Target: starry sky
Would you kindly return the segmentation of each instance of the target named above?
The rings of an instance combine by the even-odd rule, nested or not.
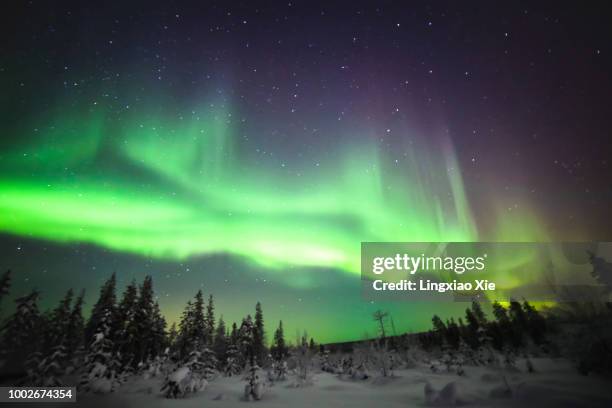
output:
[[[18,4],[6,26],[13,34],[3,43],[0,63],[0,267],[15,271],[12,298],[34,287],[42,291],[44,307],[53,304],[68,287],[86,288],[89,306],[95,301],[99,285],[116,270],[120,286],[152,274],[162,310],[171,322],[198,288],[217,297],[218,312],[230,321],[241,319],[260,300],[270,326],[282,318],[289,333],[304,329],[322,342],[356,339],[375,332],[370,313],[380,307],[390,312],[398,331],[427,329],[433,312],[446,316],[460,313],[464,304],[372,303],[361,299],[359,271],[361,241],[530,241],[612,240],[612,186],[610,128],[610,29],[603,12],[592,5],[582,10],[555,3],[514,2],[505,4],[443,2],[406,4],[381,2],[197,2],[191,3],[109,2],[105,4],[30,1]]]

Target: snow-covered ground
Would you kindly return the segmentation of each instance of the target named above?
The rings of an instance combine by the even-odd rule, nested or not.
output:
[[[104,395],[78,395],[78,406],[119,408],[126,407],[184,407],[244,407],[248,404],[264,407],[316,408],[333,407],[404,407],[436,405],[440,406],[507,407],[612,407],[612,385],[605,379],[597,377],[586,377],[578,374],[569,361],[562,359],[532,359],[536,373],[502,371],[484,367],[465,367],[465,377],[452,373],[432,373],[428,365],[423,364],[411,369],[396,370],[393,377],[379,377],[374,372],[368,380],[349,380],[330,373],[316,371],[313,375],[313,385],[295,387],[291,374],[287,380],[270,385],[260,401],[245,401],[243,397],[245,382],[241,376],[229,377],[220,376],[212,380],[205,390],[182,399],[165,399],[160,392],[161,378],[145,379],[138,377],[127,382],[116,392]],[[425,390],[428,383],[429,395],[427,404]],[[447,385],[446,391],[440,392]]]

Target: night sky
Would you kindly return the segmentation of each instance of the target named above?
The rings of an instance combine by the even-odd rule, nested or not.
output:
[[[311,2],[196,2],[192,5],[144,2],[63,2],[29,1],[8,13],[0,64],[0,268],[14,270],[13,298],[35,287],[42,291],[44,307],[54,304],[67,288],[86,288],[89,307],[95,300],[100,284],[115,270],[121,287],[150,273],[167,320],[174,321],[197,288],[217,296],[217,311],[227,321],[240,320],[261,300],[269,330],[282,318],[289,333],[305,329],[320,342],[355,339],[376,331],[370,313],[379,308],[391,311],[397,331],[427,329],[433,312],[448,317],[466,305],[410,303],[373,304],[361,300],[358,255],[361,241],[533,241],[612,240],[612,185],[611,32],[605,13],[592,4],[586,6],[520,2],[459,3]]]

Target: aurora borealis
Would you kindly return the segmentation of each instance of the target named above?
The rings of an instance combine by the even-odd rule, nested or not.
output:
[[[610,203],[609,152],[605,103],[609,45],[559,7],[554,16],[516,6],[466,16],[451,3],[405,9],[363,3],[309,8],[307,4],[155,6],[142,10],[135,5],[111,4],[97,8],[67,3],[56,9],[33,2],[19,10],[24,35],[14,38],[0,61],[2,120],[0,124],[0,224],[3,267],[15,270],[18,290],[39,287],[50,303],[70,285],[87,288],[90,305],[101,280],[116,269],[120,283],[152,273],[163,311],[173,320],[197,286],[217,296],[220,310],[232,321],[247,313],[261,299],[270,322],[285,319],[290,330],[306,329],[321,341],[348,340],[372,331],[369,310],[389,308],[400,330],[428,328],[432,305],[364,304],[359,295],[359,254],[361,241],[533,241],[610,239],[610,220],[604,217]],[[442,315],[452,313],[454,305],[437,305]],[[497,33],[486,41],[481,33]]]

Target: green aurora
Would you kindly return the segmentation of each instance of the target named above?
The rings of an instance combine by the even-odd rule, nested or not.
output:
[[[156,115],[142,110],[118,120],[100,109],[60,114],[33,124],[20,143],[15,143],[2,154],[0,185],[0,231],[12,235],[64,244],[85,243],[118,252],[156,259],[162,262],[187,262],[195,257],[229,254],[265,272],[282,287],[327,293],[316,270],[333,270],[347,277],[359,275],[361,241],[421,241],[534,240],[546,238],[534,214],[514,214],[514,219],[506,213],[488,227],[477,225],[466,194],[460,170],[452,148],[445,140],[433,147],[423,144],[407,149],[401,166],[389,164],[385,152],[367,137],[338,151],[333,160],[307,164],[291,163],[298,169],[290,173],[282,161],[258,163],[243,150],[230,111],[207,108],[193,111],[190,117]],[[305,320],[318,339],[330,341],[362,336],[363,317],[373,305],[358,305],[351,299],[351,306],[335,305],[349,323],[342,327],[316,318],[316,313]],[[171,319],[177,316],[190,293],[181,288],[185,298],[165,306]],[[418,319],[398,324],[400,329],[414,328],[428,321],[429,313]],[[391,310],[406,310],[404,304],[386,306]],[[438,307],[442,310],[454,310],[452,305]],[[494,213],[504,211],[494,206]]]
[[[102,115],[64,117],[36,131],[40,134],[34,142],[4,155],[3,164],[8,167],[0,181],[1,230],[8,233],[62,242],[89,242],[112,249],[165,259],[185,259],[194,255],[221,253],[236,255],[278,271],[288,266],[328,267],[352,273],[359,273],[359,245],[361,241],[473,241],[479,238],[455,157],[449,149],[441,158],[428,157],[424,150],[414,153],[400,174],[385,172],[376,147],[364,145],[345,150],[335,163],[320,163],[318,174],[305,178],[298,184],[279,174],[278,169],[254,169],[234,153],[236,140],[225,111],[212,115],[182,119],[151,120],[149,116],[132,118],[118,126],[108,126]],[[125,171],[104,167],[109,157],[121,163]],[[135,181],[129,177],[134,171],[144,175]]]

